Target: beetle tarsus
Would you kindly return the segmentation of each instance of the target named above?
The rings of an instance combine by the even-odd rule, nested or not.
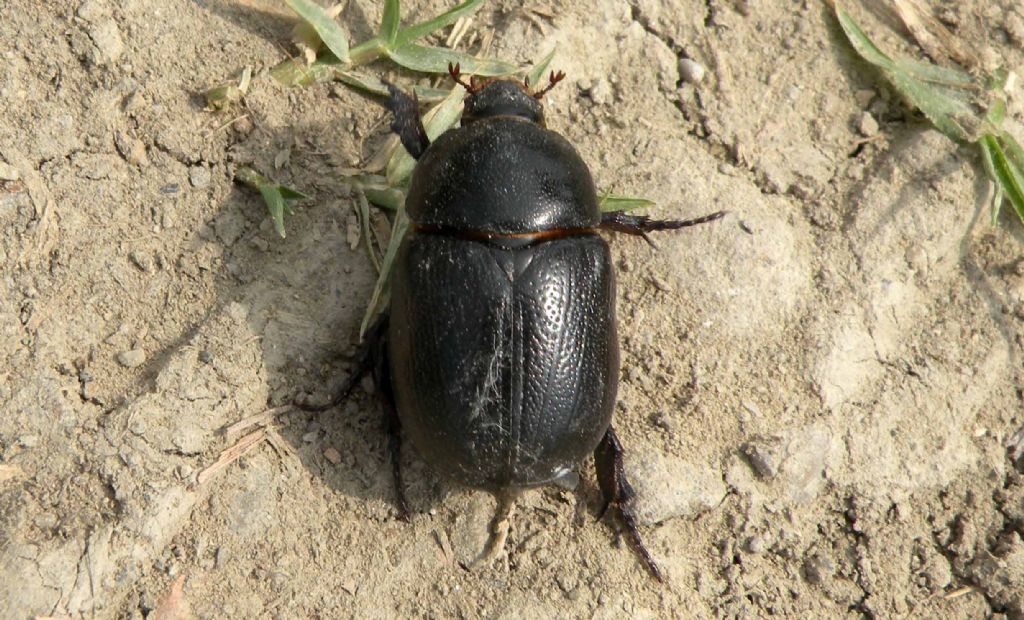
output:
[[[390,127],[399,138],[404,147],[414,159],[419,159],[431,143],[422,122],[418,100],[414,91],[411,96],[391,83],[384,82],[390,96],[384,105],[395,115]]]
[[[614,508],[624,525],[631,541],[651,575],[659,582],[664,582],[664,577],[653,557],[643,543],[631,504],[635,496],[635,492],[626,477],[624,469],[623,449],[612,427],[609,427],[604,437],[595,451],[595,462],[598,482],[604,499],[604,505],[600,513],[602,518],[609,508]]]
[[[519,493],[512,489],[505,489],[497,493],[496,498],[498,503],[495,515],[491,522],[489,530],[490,534],[488,541],[483,551],[472,563],[465,567],[470,570],[490,565],[498,557],[505,547],[510,527],[510,521],[515,502]]]
[[[381,387],[381,400],[386,414],[386,432],[388,436],[388,445],[387,449],[392,466],[397,506],[400,520],[408,522],[410,518],[410,512],[404,489],[401,460],[401,425],[391,388],[390,380],[387,374],[389,366],[385,356],[375,370],[376,381]],[[381,348],[386,352],[386,347]]]
[[[727,211],[720,211],[707,215],[687,220],[653,220],[647,216],[629,214],[623,211],[611,211],[603,214],[600,228],[607,230],[641,236],[648,244],[655,248],[658,248],[647,233],[657,231],[674,230],[710,222],[720,219],[726,215]]]

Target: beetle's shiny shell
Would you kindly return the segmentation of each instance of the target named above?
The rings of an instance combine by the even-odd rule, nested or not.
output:
[[[614,311],[615,299],[614,273],[608,245],[592,230],[601,220],[590,172],[570,144],[556,134],[522,119],[486,118],[443,135],[430,146],[417,165],[406,206],[411,219],[425,231],[410,233],[402,244],[392,272],[389,342],[391,381],[402,426],[422,456],[439,473],[469,486],[493,490],[544,484],[571,471],[596,447],[610,424],[617,389],[618,353]],[[507,238],[488,241],[466,232],[525,233],[564,229],[572,233],[535,241]]]

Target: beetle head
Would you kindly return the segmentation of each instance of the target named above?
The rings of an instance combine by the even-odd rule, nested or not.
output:
[[[473,75],[468,84],[460,78],[460,65],[449,65],[449,72],[454,80],[466,88],[468,95],[466,99],[461,121],[463,125],[488,117],[501,116],[509,116],[518,117],[544,126],[543,107],[539,101],[551,88],[565,76],[563,72],[551,73],[548,86],[538,91],[531,92],[528,80],[501,79],[479,80]]]

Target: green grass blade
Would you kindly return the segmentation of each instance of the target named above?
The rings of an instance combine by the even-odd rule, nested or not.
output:
[[[599,206],[602,212],[617,211],[627,211],[639,208],[651,207],[657,203],[648,199],[638,197],[626,196],[609,193],[605,193],[601,195]]]
[[[913,78],[901,71],[887,72],[886,74],[892,84],[912,105],[920,110],[937,129],[955,141],[973,142],[977,140],[978,118],[976,112],[968,105],[960,100],[944,96],[942,92],[927,84]]]
[[[531,87],[536,88],[544,79],[548,68],[556,52],[556,48],[552,48],[552,50],[546,55],[527,73],[526,78]]]
[[[280,84],[287,87],[306,86],[327,81],[334,77],[338,64],[332,55],[329,60],[324,61],[318,60],[309,66],[297,59],[288,59],[278,64],[270,70],[271,77]]]
[[[390,45],[394,44],[396,38],[398,33],[400,16],[400,0],[385,0],[379,35],[380,39]]]
[[[431,19],[398,31],[391,45],[392,48],[402,47],[433,32],[441,29],[456,22],[461,17],[475,12],[483,2],[483,0],[467,0],[467,1],[440,15]]]
[[[936,84],[977,91],[978,87],[975,78],[968,73],[952,68],[900,58],[893,61],[896,69],[904,72],[919,80]]]
[[[448,97],[424,115],[423,119],[424,127],[431,142],[458,122],[462,107],[462,103],[466,95],[466,90],[460,86],[456,86],[449,93]],[[392,187],[396,187],[404,183],[411,173],[415,165],[415,161],[405,149],[399,149],[389,163],[386,172],[387,184]]]
[[[375,249],[373,237],[371,229],[369,204],[367,198],[363,192],[357,190],[357,196],[356,211],[361,224],[362,234],[367,251],[376,271],[380,274],[382,266]]]
[[[279,190],[276,186],[268,185],[261,185],[258,189],[266,204],[274,224],[275,229],[280,237],[285,238],[286,236],[284,225],[284,200]]]
[[[1018,170],[1024,170],[1024,150],[1014,137],[1008,132],[1002,130],[998,137],[1000,143],[1004,148],[1006,154],[1011,164],[1015,166]]]
[[[390,298],[390,275],[397,252],[409,226],[409,221],[404,209],[400,209],[397,213],[393,224],[391,238],[383,260],[380,273],[360,328],[360,340],[375,318],[386,306]]]
[[[445,48],[422,46],[410,43],[396,48],[386,50],[385,54],[393,61],[403,67],[417,72],[447,74],[449,64],[459,64],[463,73],[484,76],[498,76],[511,74],[517,70],[516,65],[502,60],[481,58],[475,57],[466,53]]]
[[[314,29],[326,47],[341,61],[347,63],[349,59],[349,48],[347,35],[333,18],[327,15],[324,9],[311,0],[285,0],[286,4]]]
[[[990,144],[986,139],[987,135],[979,141],[979,145],[984,169],[986,173],[995,186],[996,190],[993,198],[991,210],[991,223],[993,226],[997,224],[1002,201],[1004,197],[1001,185],[998,183],[994,161],[994,156]]]
[[[1000,187],[1013,207],[1021,221],[1024,222],[1024,172],[1010,161],[994,136],[986,133],[981,139],[982,149],[989,152],[982,157],[990,157],[995,181]]]
[[[834,9],[838,21],[848,40],[860,56],[869,62],[885,69],[893,69],[895,65],[894,60],[876,46],[853,19],[836,2]]]
[[[386,87],[382,81],[374,77],[350,71],[337,71],[336,76],[338,80],[348,85],[370,93],[382,96],[389,96]],[[450,94],[450,90],[417,85],[412,88],[421,102],[441,101]]]

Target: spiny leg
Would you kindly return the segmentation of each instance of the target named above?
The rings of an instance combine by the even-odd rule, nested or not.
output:
[[[381,406],[384,410],[386,420],[385,431],[388,436],[388,454],[393,467],[399,517],[403,520],[408,520],[409,511],[402,482],[400,450],[401,446],[401,427],[391,388],[386,339],[388,320],[387,315],[382,315],[373,325],[360,345],[356,360],[356,366],[342,384],[333,399],[325,405],[311,405],[296,402],[293,406],[306,411],[321,412],[338,406],[350,395],[356,384],[366,373],[371,372],[380,395]]]
[[[655,231],[674,230],[714,221],[719,219],[726,215],[727,211],[719,211],[711,214],[688,220],[653,220],[643,215],[632,215],[622,211],[611,211],[603,214],[600,226],[602,229],[642,236],[652,247],[656,247],[654,243],[650,238],[647,233]]]
[[[511,489],[506,489],[495,494],[498,504],[495,515],[491,522],[489,529],[489,539],[483,551],[467,568],[471,570],[483,566],[491,565],[505,547],[510,527],[510,520],[515,502],[519,495],[519,491]]]
[[[321,405],[310,405],[305,403],[293,402],[294,406],[302,410],[312,412],[322,412],[336,407],[346,400],[356,385],[365,374],[374,370],[378,362],[379,350],[387,329],[387,316],[382,316],[373,324],[360,345],[355,358],[355,366],[338,389],[334,397],[328,403]]]
[[[396,500],[400,519],[408,522],[410,513],[404,489],[401,460],[401,425],[393,395],[387,353],[387,344],[386,337],[382,337],[379,346],[379,353],[375,356],[374,379],[380,393],[380,399],[386,418],[386,432],[388,436],[388,451],[393,472],[393,477],[396,493]]]
[[[385,82],[390,96],[385,103],[386,108],[394,114],[394,118],[390,126],[391,130],[397,134],[402,144],[414,159],[419,159],[431,143],[422,122],[418,100],[414,92],[411,96],[392,84]]]
[[[614,508],[624,525],[631,541],[651,575],[660,582],[664,582],[664,578],[654,559],[642,541],[631,504],[635,494],[624,473],[623,449],[612,427],[609,427],[604,437],[595,451],[595,461],[598,481],[604,500],[600,519],[610,507]]]

